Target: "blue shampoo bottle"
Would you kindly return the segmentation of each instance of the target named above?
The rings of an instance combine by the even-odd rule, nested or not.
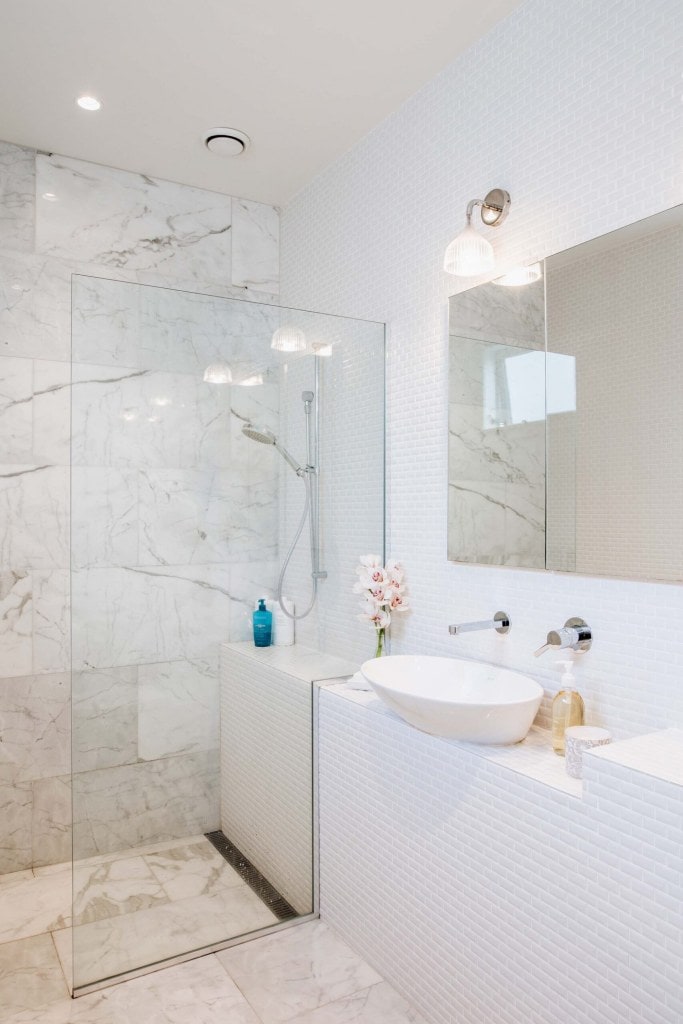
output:
[[[271,645],[272,639],[272,613],[266,609],[265,599],[260,599],[258,609],[253,612],[253,623],[254,643],[256,647],[267,647]]]

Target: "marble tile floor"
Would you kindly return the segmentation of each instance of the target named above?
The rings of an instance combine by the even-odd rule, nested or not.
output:
[[[424,1024],[423,1018],[394,990],[321,921],[312,921],[253,941],[93,993],[74,1000],[70,999],[50,935],[41,935],[0,945],[0,1004],[3,1024],[281,1024],[286,1020],[298,1024]]]
[[[11,959],[14,948],[20,963],[24,957],[43,959],[46,948],[57,955],[64,976],[62,981],[79,987],[187,952],[189,947],[198,949],[275,923],[278,919],[202,835],[75,862],[73,876],[73,917],[71,864],[63,864],[0,876],[0,956]]]

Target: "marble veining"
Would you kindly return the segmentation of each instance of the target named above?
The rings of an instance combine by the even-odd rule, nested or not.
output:
[[[163,269],[166,273],[206,281],[229,279],[231,259],[231,197],[65,157],[39,155],[36,159],[36,191],[38,196],[50,191],[59,197],[59,202],[40,203],[36,229],[36,251],[65,259],[137,270]]]
[[[233,199],[232,277],[233,284],[252,289],[277,293],[279,285],[279,216],[277,210],[269,206],[251,201],[240,199]]]
[[[0,355],[63,361],[70,360],[70,275],[68,266],[57,261],[30,255],[9,254],[0,252]]]
[[[34,222],[34,192],[35,184],[34,151],[5,142],[0,142],[0,236],[4,248],[21,251],[29,251],[33,248]]]

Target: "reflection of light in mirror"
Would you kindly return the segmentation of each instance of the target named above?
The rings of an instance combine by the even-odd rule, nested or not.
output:
[[[319,357],[332,357],[332,347],[331,343],[321,342],[317,342],[312,344],[312,347],[314,354]]]
[[[121,414],[122,419],[127,422],[131,422],[137,419],[138,414],[136,410],[128,408],[124,410]]]
[[[232,382],[232,375],[231,368],[225,363],[210,364],[205,370],[203,377],[204,382],[216,384],[227,384]]]
[[[291,325],[284,325],[274,332],[271,342],[271,348],[278,351],[287,352],[297,352],[304,351],[306,347],[306,338],[303,331],[295,326]]]
[[[147,417],[147,422],[152,423],[160,422],[159,421],[160,417],[156,416],[151,416]]]
[[[509,287],[515,287],[524,286],[533,283],[541,278],[542,272],[540,263],[536,263],[531,265],[518,267],[513,268],[505,274],[498,278],[494,279],[493,283],[497,285]]]
[[[168,406],[172,404],[171,398],[167,396],[163,395],[159,395],[152,398],[152,404],[158,407],[164,407]]]
[[[42,199],[47,201],[54,202],[58,200],[57,195],[51,192],[46,192],[42,194]]]
[[[263,384],[263,376],[261,373],[257,373],[236,382],[238,386],[245,387],[259,386]]]

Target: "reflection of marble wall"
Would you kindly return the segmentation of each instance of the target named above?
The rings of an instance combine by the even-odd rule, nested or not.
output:
[[[271,474],[226,477],[234,463],[253,464],[254,451],[239,437],[239,416],[251,414],[252,397],[233,395],[234,415],[212,421],[212,398],[192,381],[200,361],[222,349],[218,308],[202,295],[176,295],[178,316],[164,302],[165,290],[133,289],[79,277],[80,313],[74,324],[78,402],[93,413],[78,428],[73,483],[78,502],[74,527],[75,605],[87,611],[92,626],[75,628],[77,654],[75,764],[93,776],[87,783],[89,807],[129,798],[163,807],[187,778],[186,798],[170,800],[180,822],[192,805],[215,822],[215,692],[208,707],[218,639],[243,626],[247,600],[275,553]],[[72,271],[240,297],[277,290],[277,213],[270,208],[220,195],[0,143],[0,674],[0,873],[70,857],[69,732],[69,577],[70,335]],[[173,401],[194,403],[191,414],[178,415],[178,405],[157,408],[164,418],[140,431],[110,430],[119,412],[169,392]],[[254,337],[266,328],[267,315],[254,304],[238,324],[242,303],[231,303],[237,361],[246,360]],[[156,827],[130,804],[130,841]],[[118,655],[127,629],[136,636],[136,665]],[[116,842],[116,829],[101,826],[97,848]],[[132,594],[140,603],[141,615],[118,616]],[[219,525],[226,502],[234,511],[226,534]],[[159,729],[160,689],[166,689],[164,728]],[[212,657],[199,638],[215,629]],[[194,488],[200,478],[206,500],[198,508]],[[273,537],[265,547],[255,540],[261,528]],[[183,717],[189,734],[181,743],[179,723]],[[105,320],[98,303],[114,314]]]
[[[488,283],[453,296],[450,301],[449,330],[449,394],[448,557],[454,561],[542,568],[545,564],[545,421],[511,422],[508,408],[488,408],[485,398],[484,372],[502,376],[505,359],[530,350],[544,349],[544,283],[540,281],[518,289]]]

